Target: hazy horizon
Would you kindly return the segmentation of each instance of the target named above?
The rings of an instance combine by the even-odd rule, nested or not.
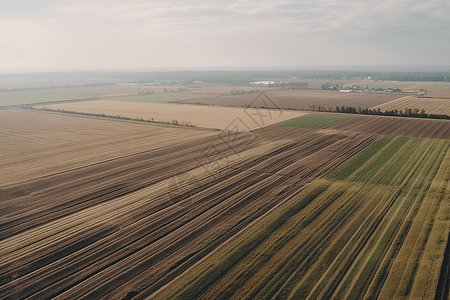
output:
[[[376,66],[370,65],[350,66],[339,65],[333,66],[325,65],[323,66],[308,66],[304,67],[298,66],[268,66],[264,67],[260,66],[233,66],[200,67],[196,68],[194,67],[148,68],[110,68],[88,69],[84,68],[41,70],[0,70],[0,74],[6,75],[9,74],[59,73],[76,73],[80,72],[87,73],[103,72],[107,73],[124,72],[122,73],[133,72],[179,72],[188,71],[197,72],[220,71],[241,71],[245,72],[250,71],[345,71],[353,71],[388,72],[450,72],[450,65],[384,65]]]
[[[0,30],[0,73],[52,72],[57,71],[151,71],[194,70],[307,69],[407,68],[414,70],[450,69],[450,57],[447,52],[450,45],[450,3],[443,1],[368,1],[355,3],[348,1],[286,1],[274,3],[267,1],[212,1],[207,4],[197,1],[181,5],[174,1],[106,1],[102,0],[82,1],[62,1],[47,0],[41,1],[0,2],[0,26],[8,30]]]

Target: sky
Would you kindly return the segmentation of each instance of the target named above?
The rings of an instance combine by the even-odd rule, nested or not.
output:
[[[450,65],[450,0],[419,1],[411,0],[350,1],[346,0],[306,1],[172,1],[63,0],[21,1],[1,0],[0,5],[0,72],[23,72],[89,70],[156,70],[268,68],[272,67],[307,68],[314,66]]]

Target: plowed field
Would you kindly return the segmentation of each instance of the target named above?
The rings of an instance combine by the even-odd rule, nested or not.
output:
[[[252,140],[244,133],[232,138],[233,146],[217,136],[201,138],[105,161],[27,181],[1,187],[0,257],[0,298],[5,299],[34,298],[80,299],[118,298],[140,286],[147,287],[138,295],[143,295],[162,286],[197,262],[305,184],[336,166],[373,141],[376,136],[356,133],[318,133],[314,130],[272,126],[255,132]],[[240,160],[212,173],[200,172],[201,176],[193,176],[192,180],[180,185],[170,186],[171,179],[186,173],[196,174],[204,168],[203,159],[210,163],[209,148],[214,148],[216,167],[223,166],[231,155],[240,154]]]
[[[301,128],[272,125],[249,131],[217,131],[35,111],[3,110],[0,114],[1,154],[0,216],[0,299],[146,299],[257,299],[444,299],[448,291],[448,276],[450,216],[450,122],[418,119],[330,114],[351,118],[337,124],[320,114],[291,125],[301,127],[324,127],[335,124],[325,129]]]
[[[304,115],[302,112],[247,108],[234,108],[179,104],[130,102],[106,100],[46,105],[46,108],[54,110],[60,109],[69,111],[98,114],[104,114],[110,116],[121,116],[131,118],[142,118],[145,120],[151,120],[163,122],[171,122],[175,120],[181,124],[187,123],[200,127],[225,130],[231,130],[237,126],[241,130],[248,131]],[[253,93],[251,97],[256,97]]]
[[[419,113],[423,108],[427,114],[445,114],[450,115],[450,99],[428,98],[422,98],[414,96],[407,96],[372,107],[372,109],[376,109],[380,108],[381,111],[392,110],[398,109],[396,110],[402,111],[406,108],[413,109],[419,109]]]
[[[450,90],[446,89],[448,90],[436,91],[427,92],[423,97],[426,98],[430,97],[431,98],[441,98],[450,99]]]
[[[345,93],[326,91],[283,90],[285,91],[267,91],[266,94],[277,106],[282,108],[305,109],[309,109],[311,104],[321,106],[349,106],[367,108],[393,100],[401,97],[405,94],[373,93]],[[244,95],[224,96],[207,98],[183,101],[186,103],[201,103],[211,105],[222,105],[239,107],[248,105],[255,106],[251,104],[255,97],[255,94],[242,94]]]
[[[211,131],[194,130],[191,128],[170,126],[84,117],[24,110],[0,110],[0,186],[1,186],[87,165],[101,161],[170,145],[181,142],[218,134]]]
[[[449,141],[424,139],[383,137],[325,176],[293,196],[274,211],[239,233],[236,238],[220,247],[205,260],[201,261],[159,292],[145,295],[155,299],[390,299],[435,299],[438,288],[440,274],[450,230],[450,195],[445,192],[449,189],[450,171]]]
[[[369,133],[385,135],[404,136],[424,138],[446,139],[450,139],[450,121],[412,118],[398,117],[372,116],[363,116],[351,115],[351,118],[345,121],[330,127],[327,129]]]

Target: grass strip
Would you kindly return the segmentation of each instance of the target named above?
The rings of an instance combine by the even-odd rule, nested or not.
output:
[[[410,138],[406,137],[397,137],[385,147],[376,153],[367,163],[362,166],[347,179],[353,182],[359,182],[368,183],[372,178],[381,168],[385,166],[388,161],[397,153]]]
[[[334,181],[343,181],[347,179],[351,175],[355,172],[370,159],[384,147],[390,143],[395,138],[391,136],[385,136],[378,139],[362,150],[340,165],[323,176],[325,178]]]
[[[345,116],[340,116],[320,115],[315,116],[304,116],[297,118],[285,121],[278,124],[280,126],[288,127],[309,128],[316,128],[314,129],[326,128],[331,126],[343,122],[351,117]]]

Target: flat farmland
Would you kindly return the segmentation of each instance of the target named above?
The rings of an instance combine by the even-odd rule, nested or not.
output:
[[[162,122],[172,122],[175,120],[181,124],[190,124],[200,127],[225,130],[227,129],[232,130],[248,131],[265,126],[273,124],[304,115],[305,113],[294,111],[288,111],[261,109],[253,109],[234,108],[181,104],[151,103],[145,103],[104,100],[92,101],[46,105],[46,108],[54,110],[60,109],[68,111],[99,114],[103,114],[111,116],[121,116],[131,118],[140,118]],[[42,108],[40,105],[35,108]]]
[[[236,133],[232,147],[219,136],[209,136],[137,153],[26,181],[0,187],[2,216],[0,224],[1,255],[0,294],[1,299],[33,298],[88,299],[116,299],[131,291],[131,295],[142,295],[169,282],[278,204],[286,197],[315,178],[324,174],[375,140],[377,136],[357,133],[321,133],[311,129],[286,128],[275,125],[254,131],[249,137],[249,133]],[[179,185],[170,186],[171,178],[196,173],[199,169],[203,175]],[[213,160],[216,171],[204,172],[204,167]],[[228,158],[240,153],[238,161],[229,163]]]
[[[194,130],[190,128],[169,126],[162,125],[75,116],[63,114],[24,110],[0,110],[0,187],[14,182],[23,181],[87,165],[98,162],[170,145],[181,142],[211,136],[217,134],[210,131]]]
[[[58,91],[61,93],[39,93],[39,94],[23,92],[5,93],[0,93],[0,106],[8,107],[8,106],[28,104],[48,102],[57,101],[68,101],[80,99],[90,98],[95,96],[78,94],[73,94],[67,91]]]
[[[422,98],[437,98],[442,99],[442,98],[446,99],[450,99],[450,86],[448,90],[438,91],[434,91],[428,92],[423,96],[419,97]]]
[[[104,97],[100,97],[104,100],[128,101],[131,102],[146,102],[144,103],[153,102],[164,103],[176,101],[180,101],[193,99],[197,99],[206,97],[210,97],[210,95],[191,94],[174,92],[170,92],[168,93],[160,93],[154,94],[138,95],[126,96]]]
[[[423,89],[431,92],[446,91],[450,91],[450,83],[448,82],[412,82],[406,87],[413,90],[416,90]]]
[[[224,111],[235,117],[222,131],[73,115],[55,112],[9,109],[0,111],[2,168],[4,183],[0,184],[0,299],[230,299],[443,299],[449,289],[448,276],[450,213],[450,122],[422,119],[318,113],[286,115],[299,117],[280,124],[269,125],[270,114],[285,111],[261,109],[256,110],[190,105],[122,102],[124,106],[145,105],[170,108],[206,108],[197,118],[207,114],[210,122],[225,122]],[[256,122],[252,128],[244,122]],[[112,100],[106,106],[121,102]],[[243,125],[245,130],[234,130]]]
[[[282,108],[303,109],[309,109],[311,104],[323,106],[350,106],[367,108],[387,102],[405,96],[402,94],[378,93],[345,93],[326,91],[285,90],[279,91],[267,91],[266,94],[277,106]],[[243,94],[241,95],[225,96],[192,100],[186,100],[185,103],[199,103],[211,105],[240,106],[252,105],[255,95],[253,94]]]
[[[441,271],[446,263],[450,224],[450,195],[445,191],[449,188],[450,164],[449,141],[400,137],[382,137],[344,163],[297,193],[292,194],[274,210],[242,231],[233,239],[219,247],[205,259],[200,261],[171,283],[158,290],[145,294],[148,299],[384,299],[440,299],[440,293],[447,280]],[[134,299],[145,299],[139,296]]]
[[[148,92],[163,93],[165,88],[174,88],[174,86],[166,87],[168,86],[152,86],[130,85],[106,85],[108,86],[91,87],[61,88],[27,91],[4,92],[0,93],[0,106],[8,106],[26,104],[42,103],[56,101],[60,101],[84,99],[96,97],[121,96],[126,96],[131,94],[135,94]]]
[[[423,108],[427,114],[445,114],[450,115],[450,99],[442,98],[436,98],[409,96],[399,98],[370,108],[375,109],[381,109],[381,111],[391,110],[395,110],[402,111],[406,108],[413,109],[419,109],[419,113]]]
[[[375,116],[351,115],[347,115],[345,116],[352,116],[347,120],[327,128],[328,130],[347,131],[370,133],[384,135],[404,136],[424,138],[445,139],[450,139],[450,121],[444,120],[435,120],[415,118],[397,117]]]
[[[217,96],[230,95],[233,90],[241,92],[242,91],[246,92],[257,91],[255,90],[262,91],[267,91],[272,90],[278,88],[259,86],[239,86],[217,85],[208,84],[206,85],[201,85],[197,87],[196,85],[192,85],[187,87],[187,91],[192,94],[205,95],[212,95]]]
[[[371,88],[391,88],[395,89],[398,88],[404,90],[413,90],[417,92],[421,89],[426,90],[430,92],[450,90],[450,82],[429,82],[423,81],[425,82],[409,81],[378,81],[374,82],[369,81],[365,81],[359,80],[361,81],[354,81],[348,84],[350,86],[354,84],[360,86],[364,88],[366,87]]]
[[[266,81],[268,80],[278,82],[304,82],[308,83],[308,88],[321,88],[323,84],[340,85],[347,85],[352,84],[356,81],[354,80],[348,79],[344,80],[326,79],[315,79],[293,78],[289,79],[287,78],[269,79],[265,78],[267,79],[259,79],[255,81]]]

